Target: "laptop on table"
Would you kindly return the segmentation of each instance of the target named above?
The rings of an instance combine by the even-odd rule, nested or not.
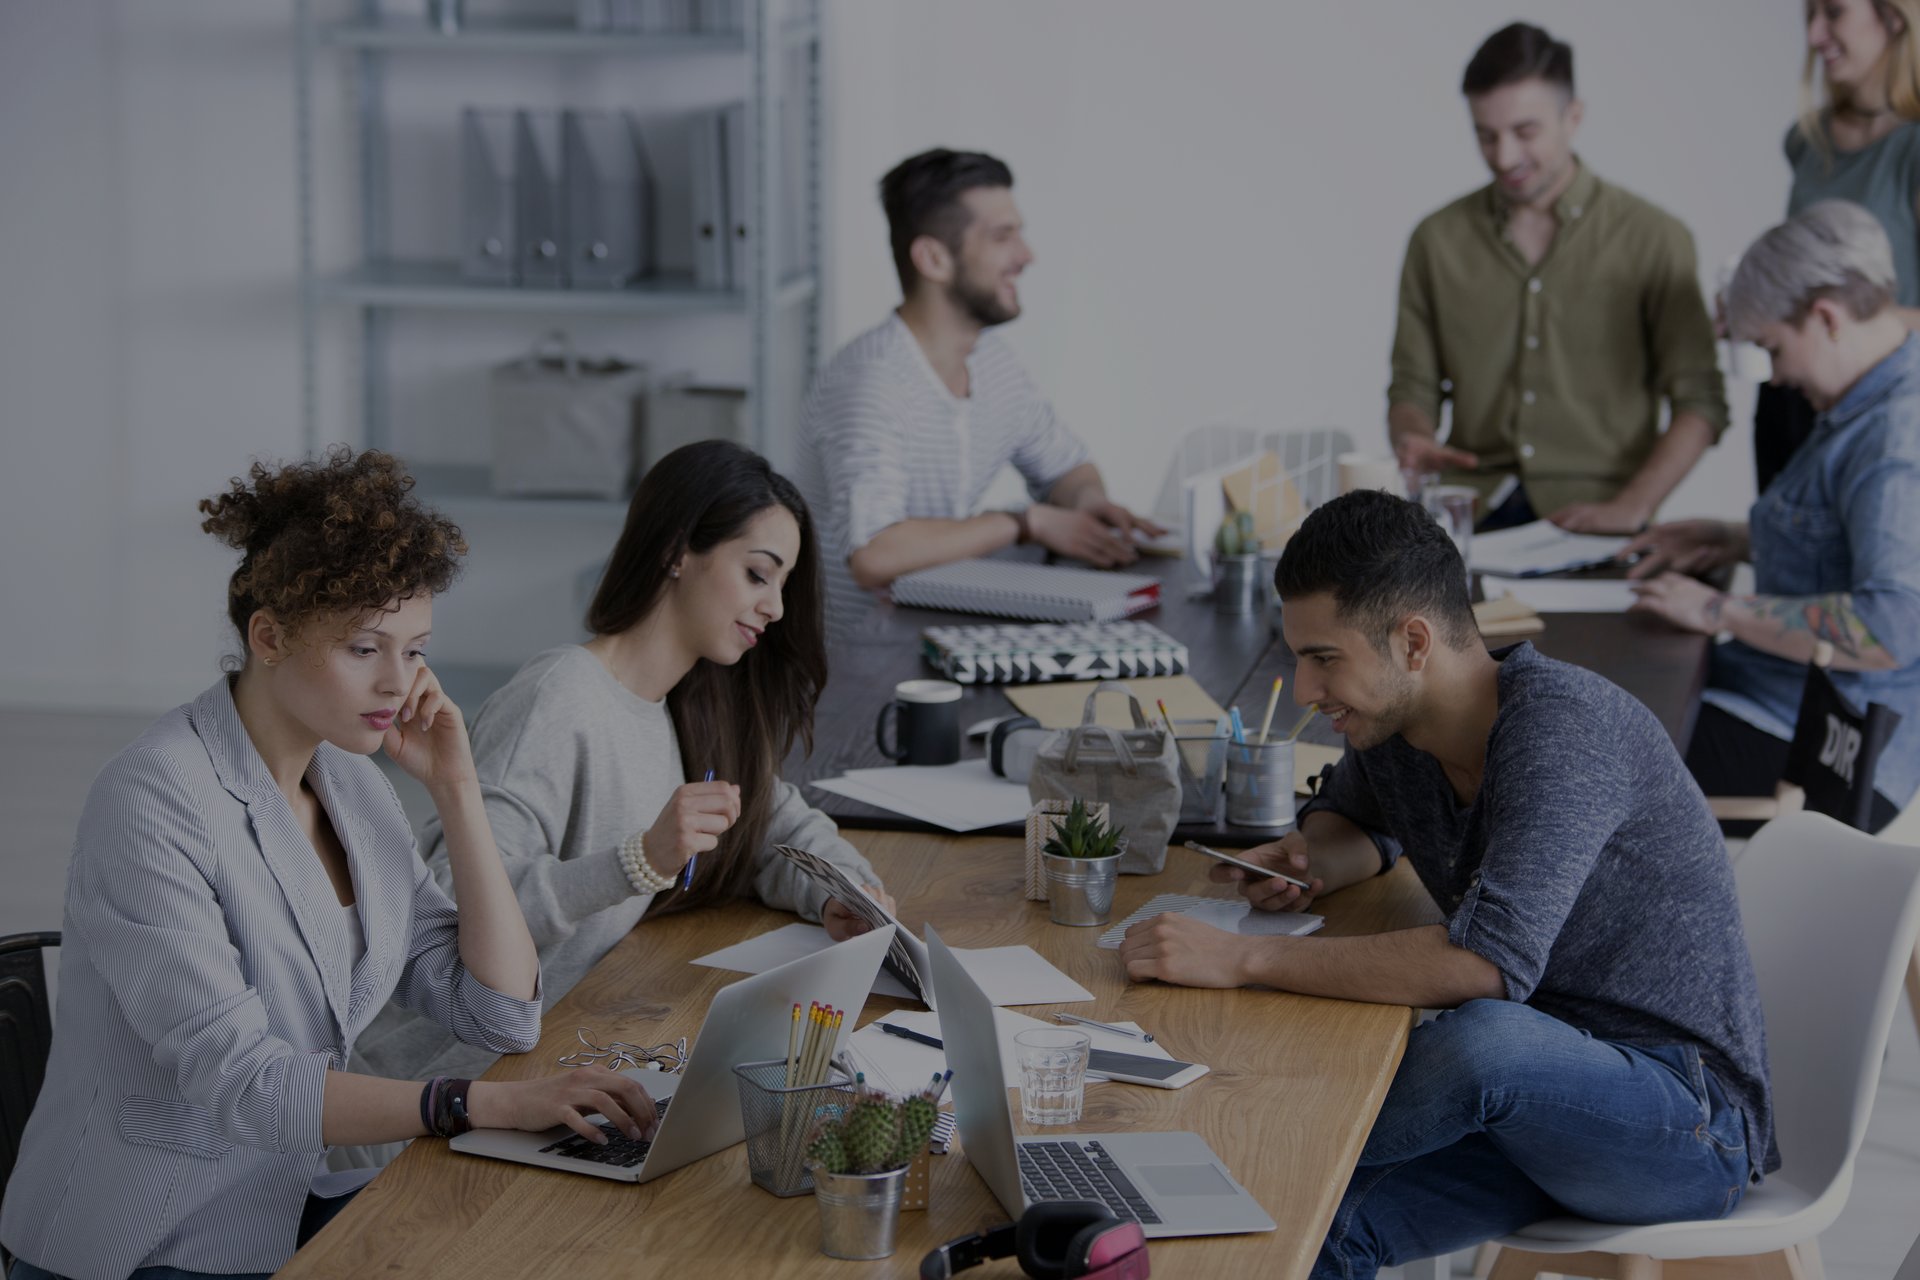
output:
[[[607,1145],[594,1144],[563,1124],[538,1132],[477,1128],[450,1140],[454,1151],[635,1183],[647,1182],[744,1140],[734,1065],[786,1058],[793,1005],[816,1001],[849,1011],[834,1052],[843,1047],[893,941],[894,926],[885,926],[771,970],[733,982],[714,997],[682,1072],[671,1074],[649,1069],[630,1069],[621,1073],[639,1081],[656,1103],[660,1117],[652,1140],[632,1140],[597,1113],[586,1118],[610,1137]]]
[[[963,1150],[1008,1214],[1017,1219],[1030,1204],[1046,1200],[1100,1200],[1120,1219],[1138,1222],[1149,1238],[1272,1231],[1276,1225],[1198,1133],[1189,1132],[1062,1134],[1057,1137],[1017,1136],[1006,1089],[992,1003],[929,924],[926,936],[944,1051],[951,1071],[955,1110]]]

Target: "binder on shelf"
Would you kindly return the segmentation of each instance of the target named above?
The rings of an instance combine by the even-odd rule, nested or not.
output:
[[[511,285],[516,281],[517,204],[515,120],[513,111],[467,108],[462,111],[463,228],[460,259],[462,278],[479,283]]]
[[[1049,622],[1087,622],[1119,619],[1159,605],[1160,582],[1145,576],[998,560],[964,560],[901,576],[892,583],[891,597],[898,604]]]
[[[727,162],[725,188],[727,239],[727,278],[729,286],[736,290],[746,290],[751,276],[754,239],[758,232],[751,204],[751,196],[754,189],[752,166],[754,153],[749,141],[748,109],[746,102],[735,102],[724,109],[724,148]]]
[[[710,109],[697,112],[690,117],[690,184],[692,252],[694,283],[697,288],[724,289],[728,286],[725,177],[725,116],[722,110]]]
[[[568,284],[568,256],[561,120],[559,112],[523,110],[516,115],[517,214],[519,238],[519,280],[522,285],[534,288],[562,288]]]
[[[638,132],[622,114],[594,111],[567,111],[563,118],[563,154],[570,283],[577,288],[620,288],[651,271],[653,230],[651,177]]]

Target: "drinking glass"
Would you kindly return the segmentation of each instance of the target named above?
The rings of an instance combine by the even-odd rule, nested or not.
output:
[[[1078,1122],[1082,1113],[1087,1066],[1091,1044],[1090,1037],[1084,1032],[1068,1028],[1032,1028],[1015,1035],[1016,1055],[1021,1074],[1021,1102],[1024,1121],[1031,1125],[1066,1125]]]

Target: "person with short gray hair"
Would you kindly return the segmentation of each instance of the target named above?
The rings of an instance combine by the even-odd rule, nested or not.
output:
[[[1657,526],[1628,546],[1644,556],[1632,570],[1641,609],[1688,629],[1734,637],[1716,649],[1686,763],[1708,796],[1771,795],[1782,773],[1809,663],[1822,640],[1833,645],[1833,683],[1854,704],[1882,703],[1903,717],[1879,761],[1869,827],[1880,831],[1920,789],[1920,338],[1911,335],[1896,300],[1896,276],[1890,239],[1872,213],[1847,201],[1819,201],[1760,237],[1741,258],[1726,295],[1729,332],[1770,352],[1774,382],[1802,392],[1817,414],[1812,434],[1753,505],[1747,523],[1689,520]],[[1735,596],[1687,575],[1731,566],[1742,559],[1754,564],[1754,594]]]

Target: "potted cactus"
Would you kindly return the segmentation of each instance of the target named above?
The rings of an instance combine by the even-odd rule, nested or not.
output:
[[[823,1252],[832,1257],[861,1260],[884,1258],[894,1253],[895,1227],[908,1167],[915,1154],[925,1150],[937,1117],[936,1095],[931,1087],[902,1100],[862,1085],[843,1112],[816,1129],[806,1151],[820,1209]]]
[[[1223,519],[1215,536],[1212,570],[1212,580],[1216,613],[1249,613],[1258,607],[1262,579],[1260,558],[1261,548],[1253,513],[1249,511],[1229,512]]]
[[[1090,815],[1084,801],[1075,798],[1066,816],[1054,826],[1053,836],[1041,847],[1042,863],[1045,871],[1051,919],[1056,923],[1080,926],[1107,924],[1111,911],[1120,858],[1127,848],[1123,830]]]

